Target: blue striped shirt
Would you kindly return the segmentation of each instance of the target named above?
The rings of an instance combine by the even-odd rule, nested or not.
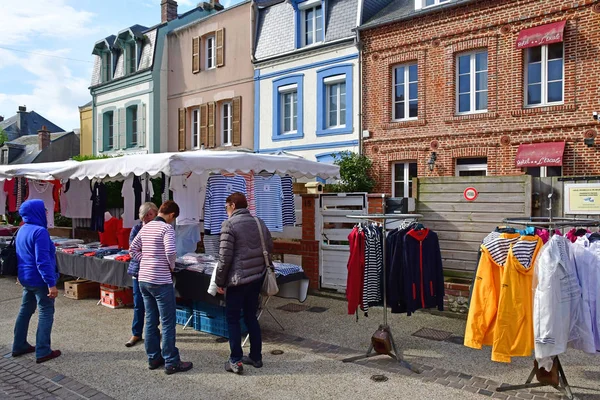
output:
[[[278,175],[274,175],[268,178],[259,175],[255,175],[254,189],[256,205],[256,216],[263,220],[269,230],[275,232],[283,232],[283,214],[282,205],[284,197],[283,194],[281,177]]]
[[[231,177],[226,177],[219,175],[213,175],[208,180],[205,204],[204,228],[210,231],[210,235],[215,235],[220,234],[222,224],[228,217],[225,209],[226,199],[229,195],[235,192],[246,194],[246,182],[244,178],[239,176]]]

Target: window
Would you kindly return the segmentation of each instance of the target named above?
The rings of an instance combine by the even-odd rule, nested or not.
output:
[[[111,53],[109,52],[103,52],[101,56],[101,79],[102,83],[109,82],[111,79]]]
[[[0,163],[3,164],[8,164],[8,149],[2,149],[1,158]]]
[[[200,110],[201,109],[197,108],[192,110],[192,145],[194,149],[200,148],[203,143],[200,143]]]
[[[449,2],[451,0],[425,0],[424,3],[424,7],[435,6],[433,5],[438,5]]]
[[[210,36],[206,38],[206,69],[211,69],[216,67],[216,57],[215,52],[216,48],[215,43],[215,36]]]
[[[105,139],[104,144],[104,150],[110,150],[114,148],[114,124],[113,126],[114,119],[114,115],[112,111],[104,113],[104,130],[103,135]]]
[[[333,77],[333,79],[325,80],[327,101],[326,111],[327,123],[326,121],[327,128],[335,128],[344,127],[346,122],[346,87],[345,76]]]
[[[298,97],[297,88],[285,90],[280,93],[281,103],[282,116],[281,125],[281,132],[284,134],[297,132],[298,103],[297,105]]]
[[[223,146],[230,146],[232,143],[232,102],[227,102],[222,104],[221,111],[222,119],[221,117],[222,125],[222,142],[221,142]]]
[[[562,167],[558,166],[543,166],[541,167],[531,167],[525,168],[525,173],[533,177],[558,177],[562,176]]]
[[[304,74],[298,74],[287,76],[273,80],[272,105],[272,141],[278,141],[299,139],[304,137],[303,126],[303,88]],[[236,108],[234,102],[233,113],[233,132],[235,137],[236,129]],[[325,104],[318,115],[324,116]],[[325,97],[323,93],[322,97],[324,102]],[[323,86],[318,85],[318,90]]]
[[[137,63],[136,62],[136,47],[135,42],[131,42],[126,44],[125,49],[126,70],[126,74],[131,74],[136,72]]]
[[[416,63],[411,65],[400,66],[393,68],[393,120],[399,120],[416,119],[418,116],[418,68]]]
[[[393,182],[392,193],[393,197],[413,197],[412,184],[412,180],[417,177],[417,162],[402,162],[393,164],[392,176]]]
[[[302,11],[303,33],[303,45],[306,46],[323,41],[323,17],[322,6],[319,5],[312,8],[309,8]]]
[[[457,57],[457,79],[456,83],[457,91],[457,113],[470,113],[487,111],[488,97],[488,54],[486,50],[474,53],[461,55]]]
[[[456,160],[456,176],[487,176],[487,157],[482,158],[461,158]]]
[[[126,120],[126,129],[127,133],[128,147],[133,147],[138,145],[138,106],[134,105],[127,108]]]
[[[525,106],[540,106],[561,103],[563,102],[564,56],[563,51],[563,42],[543,46],[533,47],[525,49]]]

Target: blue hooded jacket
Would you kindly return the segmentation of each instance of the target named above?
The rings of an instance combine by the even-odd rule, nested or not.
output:
[[[20,283],[24,286],[40,287],[43,286],[51,287],[56,286],[59,275],[57,271],[55,255],[55,247],[50,237],[47,227],[47,221],[45,205],[42,200],[28,200],[21,205],[19,212],[24,222],[17,234],[15,242],[18,264],[18,278]]]

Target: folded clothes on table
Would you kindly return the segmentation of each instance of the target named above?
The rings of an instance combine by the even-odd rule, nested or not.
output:
[[[276,276],[287,276],[296,273],[303,272],[303,270],[301,266],[293,264],[285,263],[273,262]]]
[[[128,254],[126,255],[117,256],[115,259],[116,261],[127,262],[131,261],[131,256]]]

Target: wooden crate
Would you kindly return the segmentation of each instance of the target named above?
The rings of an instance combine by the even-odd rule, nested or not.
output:
[[[64,296],[68,298],[79,300],[79,299],[94,298],[98,298],[100,287],[99,283],[87,280],[76,280],[72,281],[68,281],[64,282]]]

